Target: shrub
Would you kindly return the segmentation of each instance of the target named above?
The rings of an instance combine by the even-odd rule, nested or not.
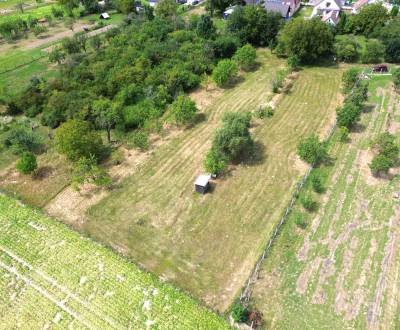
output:
[[[310,179],[313,190],[317,193],[321,193],[325,190],[324,189],[321,177],[319,173],[314,171],[311,175]]]
[[[345,105],[337,110],[337,114],[336,117],[338,126],[341,127],[351,128],[358,120],[360,116],[361,112],[361,108],[358,106],[352,103],[345,103]]]
[[[378,175],[381,173],[387,173],[390,168],[394,166],[398,158],[399,150],[399,146],[395,142],[395,136],[391,134],[386,132],[379,135],[373,145],[378,151],[378,153],[373,159],[369,166],[374,175]]]
[[[187,124],[193,122],[196,116],[197,110],[195,102],[191,100],[190,96],[183,95],[179,95],[171,105],[170,108],[170,113],[172,117],[176,124]]]
[[[313,199],[311,195],[312,194],[304,194],[300,199],[301,204],[304,208],[306,210],[310,212],[312,212],[316,210],[317,206],[317,204]]]
[[[394,69],[392,74],[393,80],[394,85],[397,90],[399,90],[400,88],[400,68],[395,68],[397,69]]]
[[[327,149],[324,143],[319,141],[318,137],[314,134],[302,139],[298,145],[298,154],[300,158],[310,164],[314,164],[325,161],[328,157]]]
[[[339,129],[339,138],[341,142],[347,142],[349,137],[349,129],[347,127],[343,126],[342,125]]]
[[[147,133],[143,131],[138,131],[137,133],[136,131],[133,137],[133,143],[135,147],[140,149],[143,150],[148,150],[150,145],[149,141],[149,137]]]
[[[248,317],[248,313],[245,307],[239,302],[235,302],[232,307],[231,312],[232,317],[235,322],[239,323],[244,322],[246,321]]]
[[[72,184],[75,189],[79,191],[80,190],[79,186],[86,182],[94,183],[97,186],[103,186],[108,187],[111,183],[111,178],[106,171],[97,165],[97,160],[93,155],[88,157],[82,157],[74,164],[72,180]]]
[[[357,81],[359,72],[360,71],[356,68],[350,68],[343,73],[342,78],[342,84],[343,92],[346,94],[350,92],[354,86]]]
[[[212,149],[207,153],[203,164],[206,171],[206,172],[217,175],[221,174],[225,169],[227,164],[226,163],[226,159],[224,156]]]
[[[29,152],[23,152],[20,159],[18,161],[16,165],[16,168],[18,172],[25,174],[29,174],[36,170],[37,168],[37,162],[36,157],[33,153]]]
[[[355,62],[357,59],[359,54],[358,53],[359,44],[354,40],[349,38],[345,38],[345,39],[338,41],[335,46],[335,52],[337,56],[337,57],[340,61],[349,62]]]
[[[256,57],[257,57],[255,48],[249,44],[244,45],[244,46],[237,50],[234,56],[234,59],[243,70],[249,70],[254,67],[256,61]]]
[[[274,114],[274,110],[269,106],[265,107],[265,108],[260,106],[255,112],[255,116],[258,118],[262,119],[266,117],[272,117]]]
[[[374,175],[378,175],[381,173],[387,173],[389,170],[394,164],[393,160],[386,156],[382,154],[377,154],[373,159],[369,165],[369,166],[371,170]]]
[[[32,30],[33,30],[33,32],[36,37],[45,32],[47,32],[48,29],[44,26],[40,25],[35,25]]]
[[[373,63],[379,63],[383,57],[384,53],[384,47],[382,43],[380,41],[376,40],[369,40],[366,45],[366,49],[365,50],[362,54],[361,59],[362,63],[368,63],[366,64]]]
[[[294,71],[298,69],[300,64],[300,60],[298,56],[296,55],[292,55],[288,57],[287,62],[288,66],[291,71]]]
[[[214,69],[212,75],[213,79],[217,85],[221,87],[227,85],[227,84],[232,82],[235,77],[236,79],[237,73],[238,75],[238,70],[237,66],[235,62],[231,60],[221,60]]]
[[[4,141],[4,145],[12,150],[16,154],[21,154],[24,152],[37,152],[40,148],[42,146],[42,142],[40,136],[28,129],[24,127],[16,127],[10,129],[7,133],[6,137]]]
[[[298,228],[305,229],[307,227],[307,223],[304,218],[302,213],[296,213],[294,216],[294,221]]]

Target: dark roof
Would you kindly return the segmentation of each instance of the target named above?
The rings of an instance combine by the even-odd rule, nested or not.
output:
[[[245,0],[246,5],[258,5],[260,2],[260,0]]]
[[[280,13],[282,17],[287,17],[290,7],[289,5],[284,4],[280,2],[274,1],[267,1],[264,6],[266,11],[269,11],[276,12]]]

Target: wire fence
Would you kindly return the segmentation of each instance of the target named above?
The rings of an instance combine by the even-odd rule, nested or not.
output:
[[[286,221],[288,217],[291,212],[300,192],[316,165],[314,162],[302,178],[297,184],[295,189],[287,206],[283,215],[278,223],[275,227],[269,239],[267,244],[264,249],[246,283],[246,284],[241,293],[240,298],[241,303],[245,306],[247,306],[250,300],[252,292],[252,288],[253,284],[257,281],[262,263],[268,255],[274,242],[277,237],[282,226]],[[348,95],[354,94],[354,90],[359,84],[361,80],[366,79],[366,76],[371,76],[364,70],[359,73],[355,82],[351,90]],[[328,142],[331,138],[337,126],[336,120],[335,123],[332,125],[325,138],[325,142]]]
[[[4,74],[9,73],[23,67],[40,60],[41,59],[48,56],[49,55],[45,54],[43,55],[38,57],[31,60],[18,65],[13,67],[14,68],[10,68],[3,71],[0,71],[0,75]]]

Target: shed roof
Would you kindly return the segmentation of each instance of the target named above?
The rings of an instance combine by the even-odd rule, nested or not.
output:
[[[198,176],[195,182],[195,185],[202,186],[202,187],[206,187],[209,182],[210,178],[211,180],[211,175],[205,175],[203,174]]]
[[[110,15],[106,12],[102,13],[99,15],[103,18],[110,18]]]

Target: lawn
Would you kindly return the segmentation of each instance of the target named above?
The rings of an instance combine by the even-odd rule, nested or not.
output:
[[[271,81],[284,63],[263,49],[259,53],[260,69],[245,75],[243,81],[216,98],[205,110],[206,121],[187,130],[169,143],[157,149],[135,174],[122,182],[120,186],[90,210],[83,229],[92,236],[122,251],[134,259],[140,261],[147,269],[165,277],[204,300],[209,306],[225,310],[244,283],[290,196],[292,190],[306,167],[296,159],[296,147],[299,139],[307,133],[325,131],[333,117],[334,111],[339,101],[337,93],[341,74],[337,68],[311,68],[300,72],[291,92],[284,96],[273,117],[256,122],[252,128],[259,152],[260,160],[254,163],[235,166],[226,176],[217,180],[211,193],[204,196],[193,193],[193,183],[197,175],[203,172],[202,163],[216,128],[220,125],[221,116],[228,111],[253,111],[271,98]],[[209,101],[206,93],[204,102]]]
[[[253,303],[263,314],[266,321],[265,328],[276,329],[400,329],[400,296],[398,287],[400,270],[399,231],[400,208],[397,200],[393,197],[393,193],[400,190],[400,179],[398,175],[391,180],[373,178],[368,166],[372,156],[369,147],[369,142],[386,129],[399,134],[398,129],[400,121],[399,111],[399,96],[394,94],[388,77],[375,77],[370,83],[369,111],[362,115],[361,123],[355,132],[350,134],[351,141],[344,143],[338,141],[338,133],[335,134],[330,142],[330,152],[334,162],[317,170],[325,177],[326,192],[320,195],[312,192],[310,186],[306,188],[318,203],[320,208],[314,213],[308,213],[297,203],[275,244],[271,253],[263,264],[259,279],[254,288]],[[295,220],[301,213],[307,224],[306,229],[301,229],[295,224]]]
[[[145,329],[153,328],[162,329],[229,329],[228,325],[222,318],[203,307],[183,292],[147,273],[110,250],[75,232],[54,220],[46,217],[41,213],[10,198],[0,195],[0,323],[2,329],[36,329],[40,328],[63,329]]]

